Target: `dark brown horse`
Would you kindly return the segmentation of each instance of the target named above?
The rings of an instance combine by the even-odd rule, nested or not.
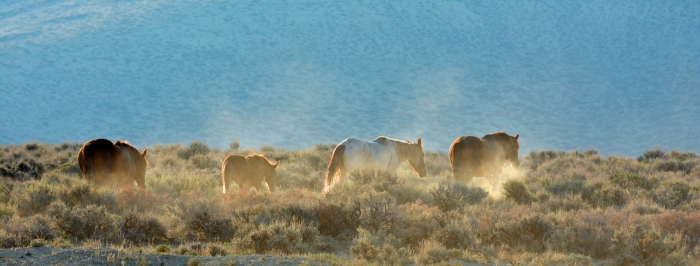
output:
[[[236,183],[241,188],[248,185],[255,187],[258,191],[262,192],[264,187],[262,183],[265,181],[268,187],[268,192],[275,192],[275,183],[277,182],[276,169],[280,162],[273,164],[266,158],[262,155],[258,155],[254,154],[249,156],[235,155],[230,155],[225,158],[222,167],[222,173],[223,193],[226,194],[232,181]]]
[[[492,133],[480,138],[473,136],[463,136],[456,139],[452,144],[449,150],[449,155],[450,161],[453,171],[453,179],[458,182],[470,184],[474,177],[484,177],[490,182],[492,191],[494,184],[499,181],[503,166],[506,161],[510,162],[514,167],[519,167],[518,156],[518,151],[519,147],[518,140],[519,134],[511,136],[503,132]]]
[[[82,147],[78,155],[78,162],[84,179],[97,185],[115,185],[120,186],[126,184],[131,184],[135,181],[139,187],[145,187],[145,175],[147,163],[146,156],[147,148],[142,153],[127,142],[117,141],[114,143],[106,139],[94,139],[85,143]]]

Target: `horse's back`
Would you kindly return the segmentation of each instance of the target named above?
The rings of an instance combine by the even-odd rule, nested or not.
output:
[[[224,162],[222,166],[222,170],[226,173],[237,170],[242,170],[243,167],[246,166],[246,160],[245,156],[239,155],[228,155],[224,160]]]
[[[344,146],[344,158],[347,171],[377,169],[385,169],[392,159],[397,161],[395,148],[392,142],[383,137],[380,137],[370,142],[353,138],[349,138],[338,144]]]
[[[473,136],[463,136],[456,139],[452,144],[450,148],[449,154],[451,163],[454,167],[455,164],[479,164],[483,157],[485,156],[483,140],[477,137]]]

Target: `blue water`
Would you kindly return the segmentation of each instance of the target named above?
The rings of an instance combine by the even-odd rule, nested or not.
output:
[[[421,136],[427,150],[446,151],[453,140],[460,135],[482,135],[497,131],[521,135],[521,154],[538,149],[577,150],[596,149],[602,153],[635,156],[653,148],[700,152],[700,1],[507,1],[274,1],[90,1],[0,1],[0,144],[16,144],[31,141],[58,143],[66,141],[83,142],[93,138],[126,139],[138,147],[201,140],[213,147],[225,148],[236,139],[243,147],[276,146],[288,149],[303,149],[318,143],[337,143],[348,137],[371,139],[379,135],[414,141]]]

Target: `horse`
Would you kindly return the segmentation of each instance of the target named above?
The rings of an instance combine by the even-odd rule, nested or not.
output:
[[[370,142],[361,140],[354,138],[349,138],[344,140],[336,146],[332,154],[325,176],[325,186],[323,190],[323,194],[327,193],[338,183],[345,180],[349,172],[360,170],[381,170],[394,173],[401,163],[407,161],[420,178],[426,176],[426,167],[423,159],[424,154],[420,137],[415,144],[408,141],[401,141],[381,136]]]
[[[259,191],[263,192],[263,180],[267,183],[268,193],[275,191],[275,184],[277,181],[276,169],[279,165],[280,162],[273,164],[265,157],[262,155],[254,154],[249,156],[235,155],[230,155],[225,158],[222,165],[222,173],[223,193],[227,194],[227,189],[233,180],[241,188],[245,185],[251,185]]]
[[[117,140],[114,144],[109,140],[100,138],[91,140],[85,143],[81,148],[78,154],[78,162],[84,179],[99,186],[106,185],[114,185],[121,186],[127,184],[131,184],[135,181],[138,187],[145,187],[145,174],[148,163],[146,159],[147,148],[141,153],[126,141]]]
[[[506,161],[511,163],[511,166],[519,167],[518,152],[519,146],[518,142],[519,134],[511,136],[503,132],[495,132],[497,133],[488,134],[481,138],[473,136],[461,136],[454,140],[449,149],[449,157],[453,172],[453,180],[462,183],[469,184],[473,181],[473,177],[484,177],[491,183],[490,192],[496,183],[493,181],[499,181],[503,166]]]

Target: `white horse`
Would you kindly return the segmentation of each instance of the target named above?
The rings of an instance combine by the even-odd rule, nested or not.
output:
[[[370,142],[352,138],[348,138],[336,146],[331,157],[326,174],[325,181],[324,194],[328,193],[336,184],[345,180],[349,172],[360,170],[379,170],[393,172],[398,168],[400,163],[407,161],[419,177],[424,177],[426,173],[426,169],[423,158],[424,154],[420,137],[415,144],[408,141],[396,140],[381,136]]]

